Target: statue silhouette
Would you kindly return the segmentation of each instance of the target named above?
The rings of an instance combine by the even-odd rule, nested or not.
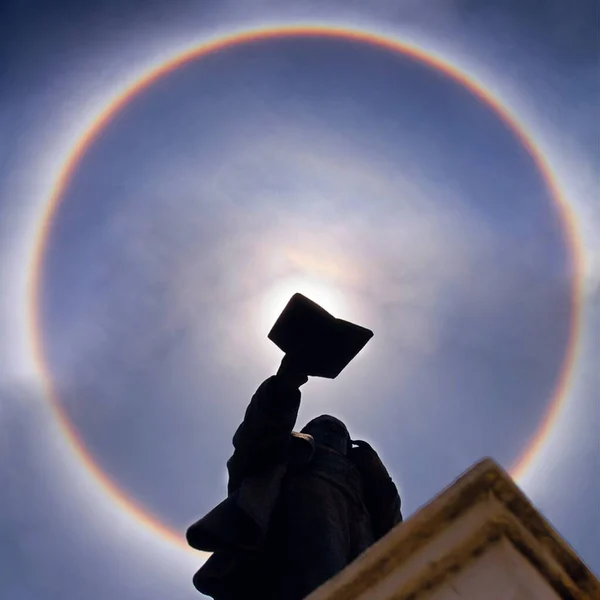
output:
[[[287,354],[277,373],[262,383],[252,398],[243,421],[233,437],[234,452],[228,462],[228,498],[187,530],[187,541],[193,548],[214,553],[194,577],[194,585],[201,592],[219,600],[238,600],[252,598],[271,600],[300,600],[341,570],[360,554],[402,520],[399,493],[373,447],[362,441],[352,441],[344,423],[329,414],[312,419],[299,433],[293,431],[301,399],[300,387],[308,380],[306,361]]]

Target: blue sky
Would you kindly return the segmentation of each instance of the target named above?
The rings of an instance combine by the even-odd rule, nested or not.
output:
[[[497,114],[453,80],[408,57],[366,44],[331,38],[286,38],[236,46],[182,66],[136,95],[96,136],[67,184],[49,234],[39,298],[44,355],[60,403],[96,464],[123,492],[171,530],[178,533],[222,498],[232,435],[256,386],[276,370],[280,356],[265,334],[290,294],[301,290],[337,314],[373,329],[376,337],[338,379],[306,384],[298,426],[324,411],[344,418],[353,436],[367,439],[379,450],[400,489],[408,516],[478,459],[490,455],[506,468],[516,463],[536,433],[555,386],[568,338],[572,259],[556,206],[532,158]],[[56,176],[78,134],[117,91],[147,68],[212,35],[262,24],[305,21],[345,24],[411,41],[471,73],[509,107],[535,139],[564,190],[577,225],[582,264],[582,332],[563,408],[543,448],[519,482],[534,503],[597,574],[600,570],[600,468],[599,356],[600,208],[598,204],[597,6],[582,0],[564,8],[560,2],[415,2],[299,2],[204,2],[108,2],[6,3],[0,12],[0,240],[0,472],[7,494],[0,523],[0,596],[10,598],[197,598],[190,579],[200,560],[152,533],[108,495],[70,450],[49,407],[28,340],[24,290],[35,225]]]

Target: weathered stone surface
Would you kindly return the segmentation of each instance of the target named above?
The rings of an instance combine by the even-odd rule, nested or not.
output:
[[[560,599],[589,600],[600,598],[600,582],[534,507],[512,480],[493,460],[485,459],[476,465],[404,523],[394,529],[364,553],[343,571],[309,596],[307,600],[550,600]]]

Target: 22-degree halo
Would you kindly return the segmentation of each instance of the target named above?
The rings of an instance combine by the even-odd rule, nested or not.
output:
[[[160,64],[153,66],[111,100],[93,119],[87,130],[76,140],[58,173],[37,221],[28,268],[27,291],[27,320],[29,341],[35,366],[39,373],[50,407],[67,442],[81,464],[118,506],[155,534],[166,541],[191,552],[182,534],[167,527],[157,517],[131,498],[96,464],[65,412],[53,387],[52,376],[44,355],[40,312],[39,308],[41,278],[50,229],[65,189],[80,161],[97,136],[110,121],[137,93],[146,88],[163,76],[188,62],[230,47],[254,41],[295,37],[323,37],[364,43],[407,56],[443,74],[468,90],[495,113],[506,125],[532,158],[558,210],[562,229],[569,253],[572,271],[569,332],[561,367],[557,375],[551,399],[532,438],[511,470],[512,476],[518,479],[529,469],[555,424],[566,394],[575,359],[581,315],[582,255],[574,215],[546,159],[535,144],[530,134],[511,112],[481,84],[463,72],[458,67],[423,49],[394,38],[363,30],[343,27],[309,24],[273,26],[229,34],[197,45]]]

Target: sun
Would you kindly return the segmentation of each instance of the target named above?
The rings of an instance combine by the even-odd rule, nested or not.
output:
[[[276,253],[271,247],[263,256],[261,270],[271,275],[264,278],[262,287],[253,304],[251,320],[256,323],[261,336],[265,335],[271,328],[293,295],[299,292],[321,306],[335,317],[350,320],[362,319],[361,303],[356,292],[362,279],[358,261],[341,253],[338,248],[333,247],[324,236],[313,236],[309,241],[305,240],[280,246]]]
[[[282,278],[265,291],[259,303],[260,311],[259,319],[261,331],[269,331],[279,315],[283,310],[290,299],[295,293],[300,293],[312,300],[337,317],[349,313],[349,303],[345,297],[343,290],[337,287],[331,282],[310,274],[297,274]]]

